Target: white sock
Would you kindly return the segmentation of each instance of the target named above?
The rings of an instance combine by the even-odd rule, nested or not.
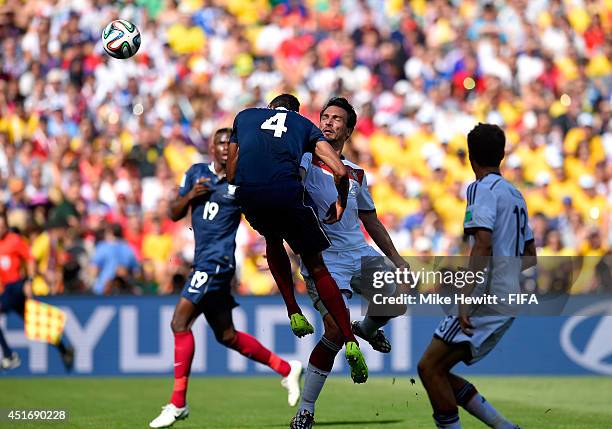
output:
[[[434,419],[437,429],[461,429],[461,426],[459,418],[458,413],[453,414],[449,414],[441,415],[434,414]]]
[[[509,421],[494,408],[491,403],[486,400],[483,396],[478,393],[467,402],[464,408],[473,415],[491,428],[498,429],[513,429],[517,426]]]
[[[387,324],[388,320],[383,321],[374,319],[369,316],[365,316],[363,320],[359,322],[359,326],[362,332],[368,337],[372,337],[378,329]]]
[[[329,371],[324,371],[317,368],[310,364],[309,363],[304,377],[304,381],[299,408],[299,411],[303,410],[307,410],[314,415],[315,403],[318,398],[327,378],[329,374]]]

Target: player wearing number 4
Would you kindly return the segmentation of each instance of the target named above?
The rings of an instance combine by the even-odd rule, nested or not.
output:
[[[321,253],[332,244],[321,226],[312,201],[302,185],[299,168],[302,157],[306,151],[313,153],[327,165],[333,174],[337,192],[337,199],[331,203],[326,212],[325,223],[336,223],[341,219],[347,203],[349,181],[347,169],[321,132],[313,123],[298,113],[301,103],[291,94],[282,94],[273,99],[267,108],[253,108],[242,111],[235,117],[228,161],[228,175],[230,182],[238,186],[237,194],[243,211],[248,221],[266,240],[266,250],[269,267],[286,304],[293,332],[298,336],[312,333],[313,329],[301,312],[294,295],[294,287],[290,263],[283,241],[287,242],[294,252],[300,256],[314,283],[319,297],[340,330],[345,347],[345,355],[351,368],[351,376],[354,382],[363,383],[368,379],[367,365],[352,331],[349,316],[339,289],[324,263]]]
[[[235,330],[232,319],[232,309],[238,305],[231,294],[231,284],[235,269],[235,238],[241,215],[235,196],[235,187],[229,184],[225,174],[229,140],[232,129],[222,128],[215,133],[213,141],[214,161],[209,164],[200,163],[192,165],[183,178],[179,190],[179,196],[171,206],[171,218],[176,221],[184,217],[191,207],[191,219],[195,240],[195,254],[192,272],[187,281],[175,310],[171,324],[175,340],[174,387],[170,402],[162,408],[162,413],[149,424],[151,428],[169,427],[177,420],[186,418],[190,412],[186,403],[187,384],[194,353],[194,339],[190,326],[202,312],[219,343],[240,353],[250,359],[268,366],[284,378],[280,382],[288,391],[288,401],[291,406],[296,405],[300,394],[299,382],[303,365],[298,361],[285,361],[259,343],[255,337]]]
[[[519,279],[520,271],[536,265],[536,255],[532,231],[527,223],[527,208],[521,193],[500,175],[499,167],[504,155],[505,135],[497,125],[479,124],[468,135],[469,159],[477,180],[467,188],[467,207],[464,222],[465,233],[474,236],[474,244],[470,253],[469,270],[473,272],[483,271],[488,267],[486,285],[467,285],[461,291],[466,295],[480,295],[487,293],[500,296],[520,291]],[[458,314],[446,317],[439,325],[430,344],[418,364],[418,371],[433,408],[436,427],[440,429],[461,429],[457,406],[462,407],[491,428],[500,429],[519,429],[519,427],[502,416],[470,383],[450,371],[461,360],[470,366],[484,357],[495,347],[514,320],[512,309],[500,306],[483,305],[473,308],[462,306],[458,309]]]

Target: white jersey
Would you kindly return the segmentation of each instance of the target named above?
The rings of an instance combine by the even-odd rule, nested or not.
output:
[[[349,175],[349,190],[346,208],[342,218],[339,222],[330,225],[322,224],[323,229],[330,239],[332,245],[325,251],[336,252],[359,249],[368,246],[360,226],[359,211],[375,211],[375,206],[367,186],[365,171],[355,164],[343,158],[343,163],[347,167]],[[320,160],[317,156],[307,152],[302,158],[301,165],[306,171],[304,186],[315,203],[319,219],[324,219],[331,204],[335,202],[338,197],[332,170]]]
[[[475,229],[483,228],[492,231],[492,271],[489,275],[486,292],[494,294],[519,293],[519,277],[521,270],[521,257],[524,253],[526,243],[533,239],[533,233],[528,224],[528,213],[525,201],[520,191],[498,174],[491,173],[472,183],[467,190],[467,207],[464,222],[464,229],[466,234],[470,234]]]

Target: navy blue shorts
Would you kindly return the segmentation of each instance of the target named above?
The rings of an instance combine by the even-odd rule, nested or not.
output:
[[[322,228],[318,218],[311,198],[300,182],[295,181],[263,186],[239,186],[237,196],[243,212],[250,225],[263,236],[267,239],[284,239],[296,254],[313,254],[320,253],[331,245],[330,241]]]
[[[231,294],[231,284],[235,271],[231,269],[224,268],[216,264],[215,266],[199,270],[193,270],[189,276],[182,291],[181,296],[187,299],[197,306],[202,307],[208,307],[214,304],[222,307],[231,309],[238,305],[233,298]]]
[[[0,313],[7,313],[11,311],[14,311],[23,316],[25,309],[25,304],[26,298],[23,292],[23,286],[26,280],[22,280],[12,283],[6,284],[3,292],[0,296]]]

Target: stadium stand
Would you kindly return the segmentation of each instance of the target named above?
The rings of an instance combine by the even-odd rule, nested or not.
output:
[[[603,256],[610,253],[612,202],[612,5],[610,1],[579,1],[313,0],[147,0],[112,2],[85,0],[0,1],[0,207],[8,212],[10,224],[28,236],[40,275],[34,282],[34,292],[41,295],[65,293],[168,293],[180,289],[193,255],[193,238],[188,223],[169,221],[166,211],[183,174],[191,164],[207,159],[209,139],[217,127],[231,125],[234,114],[246,106],[264,106],[274,93],[295,92],[304,106],[302,113],[316,122],[320,108],[331,95],[344,95],[359,108],[359,120],[348,149],[350,158],[367,169],[374,199],[398,249],[404,254],[456,254],[463,249],[462,225],[466,185],[473,180],[466,155],[466,134],[478,121],[501,124],[508,137],[504,174],[525,192],[539,254]],[[238,233],[240,274],[236,287],[241,294],[270,294],[276,291],[264,257],[262,240],[244,223]],[[101,28],[116,16],[133,21],[141,29],[143,46],[131,60],[115,60],[104,54],[99,42]],[[131,248],[140,268],[123,273],[113,287],[97,287],[96,252],[107,239],[124,241]]]

